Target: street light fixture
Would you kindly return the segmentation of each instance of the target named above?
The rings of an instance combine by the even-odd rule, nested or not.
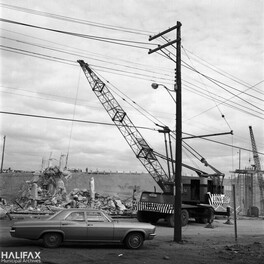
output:
[[[176,99],[172,96],[170,92],[175,92],[175,90],[170,89],[165,86],[165,85],[157,83],[152,83],[151,86],[153,89],[157,89],[160,85],[161,86],[166,89],[166,90],[169,94],[175,103],[176,103]]]

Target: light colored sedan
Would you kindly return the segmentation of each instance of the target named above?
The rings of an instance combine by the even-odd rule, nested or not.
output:
[[[45,247],[54,248],[59,247],[62,242],[90,242],[94,243],[98,242],[102,243],[123,243],[127,248],[136,249],[140,248],[143,244],[145,240],[150,240],[154,238],[156,234],[156,227],[150,224],[145,223],[131,222],[115,220],[101,210],[89,209],[77,209],[74,208],[70,209],[64,209],[47,219],[43,220],[33,220],[17,221],[11,226],[10,233],[12,237],[35,240],[42,239]]]

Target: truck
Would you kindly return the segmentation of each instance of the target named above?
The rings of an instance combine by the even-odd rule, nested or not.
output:
[[[110,89],[98,76],[87,63],[82,60],[77,60],[84,73],[93,91],[110,117],[134,153],[136,157],[142,164],[163,192],[158,192],[155,190],[152,192],[143,191],[137,206],[137,217],[139,222],[150,222],[154,223],[162,218],[166,219],[169,226],[174,226],[174,199],[175,195],[174,188],[174,177],[176,177],[174,167],[175,160],[173,158],[171,148],[171,131],[167,126],[163,126],[160,130],[164,135],[166,151],[166,155],[162,155],[154,151],[143,137],[114,96]],[[211,223],[216,213],[213,206],[210,205],[208,195],[211,193],[220,195],[223,191],[222,185],[224,174],[219,171],[212,166],[202,157],[200,161],[215,171],[212,175],[186,164],[181,165],[196,172],[199,177],[186,177],[182,176],[182,195],[181,218],[182,227],[187,224],[190,217],[194,218],[199,222],[207,222]],[[161,164],[160,159],[165,159],[168,167],[166,171]],[[228,214],[226,211],[222,214]]]
[[[214,207],[210,205],[209,198],[210,200],[209,194],[216,193],[217,185],[213,179],[194,176],[182,176],[182,194],[181,217],[181,222],[182,226],[187,225],[190,218],[194,218],[197,223],[212,223],[215,215],[219,214],[222,215],[228,215],[228,211],[215,211]],[[169,227],[174,227],[174,195],[171,193],[142,191],[140,199],[137,205],[137,219],[141,222],[148,222],[155,224],[160,219],[164,219]]]

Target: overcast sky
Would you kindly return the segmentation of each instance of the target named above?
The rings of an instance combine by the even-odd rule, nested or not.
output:
[[[253,164],[250,141],[249,126],[252,126],[260,155],[263,161],[264,145],[264,103],[264,66],[264,5],[262,0],[224,0],[220,1],[170,0],[82,0],[76,1],[54,0],[38,1],[0,0],[1,16],[1,78],[0,82],[1,102],[1,149],[3,145],[3,137],[6,136],[4,168],[31,170],[41,170],[42,159],[47,161],[52,156],[54,165],[58,164],[61,155],[69,154],[68,167],[104,171],[145,171],[115,126],[90,123],[88,122],[102,122],[112,124],[111,120],[94,94],[79,65],[76,61],[81,58],[90,65],[116,94],[117,99],[135,125],[158,130],[155,123],[168,125],[173,131],[175,127],[175,104],[164,88],[153,90],[150,83],[158,82],[173,90],[175,63],[175,48],[171,46],[163,52],[148,54],[148,50],[167,42],[161,37],[150,42],[148,38],[175,25],[178,20],[182,23],[182,78],[183,138],[188,134],[199,135],[221,133],[233,131],[234,135],[226,135],[207,138],[218,142],[213,142],[200,139],[184,140],[213,166],[228,175],[239,166],[238,147],[242,148],[241,153],[241,168],[247,167]],[[139,130],[150,145],[158,152],[165,153],[163,135],[154,130],[143,129]],[[183,159],[185,163],[205,170],[204,165],[184,148]],[[26,115],[31,115],[90,121],[85,123],[30,117]],[[175,40],[175,30],[165,36],[167,40]]]

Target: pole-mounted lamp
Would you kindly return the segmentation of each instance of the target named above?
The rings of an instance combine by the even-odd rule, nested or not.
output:
[[[153,89],[157,89],[160,85],[161,86],[166,89],[166,90],[169,94],[175,103],[176,103],[176,99],[172,96],[170,92],[175,92],[175,90],[170,89],[165,86],[165,85],[157,83],[152,83],[151,86]]]

